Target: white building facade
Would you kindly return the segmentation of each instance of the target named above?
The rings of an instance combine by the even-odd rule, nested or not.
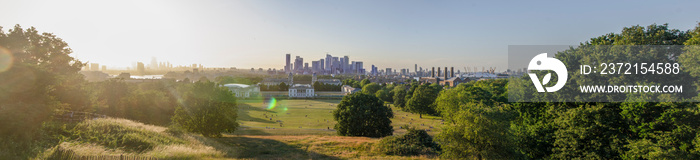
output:
[[[307,84],[296,84],[289,88],[288,92],[289,92],[288,96],[290,97],[299,98],[306,98],[313,97],[315,96],[314,89],[311,85]]]

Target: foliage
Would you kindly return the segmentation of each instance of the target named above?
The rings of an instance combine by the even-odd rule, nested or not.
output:
[[[406,103],[406,99],[407,92],[404,86],[400,85],[399,86],[395,86],[393,90],[390,91],[393,93],[393,102],[394,106],[398,107],[403,109],[405,107]]]
[[[375,94],[375,96],[385,102],[390,102],[391,104],[393,98],[390,94],[390,92],[385,89],[382,89],[378,91]]]
[[[554,123],[559,128],[555,132],[555,138],[552,158],[563,159],[581,158],[588,159],[606,159],[612,157],[619,157],[621,149],[625,143],[623,139],[627,139],[623,128],[625,125],[614,105],[605,106],[603,103],[593,106],[583,105],[579,107],[570,109],[558,116]]]
[[[290,86],[283,82],[277,85],[261,85],[260,88],[261,91],[288,91],[289,87]]]
[[[436,107],[446,122],[441,133],[436,138],[443,150],[441,156],[448,159],[462,159],[466,158],[483,159],[511,159],[522,158],[520,153],[518,152],[512,130],[510,128],[510,122],[515,117],[512,108],[508,105],[498,101],[502,95],[498,94],[498,90],[505,87],[501,81],[503,80],[490,80],[488,81],[478,81],[461,84],[456,87],[441,92],[435,102]],[[419,86],[415,93],[419,93],[421,89]]]
[[[364,79],[360,81],[360,87],[364,88],[364,86],[365,86],[371,83],[372,82],[368,79]]]
[[[111,117],[131,119],[150,124],[165,125],[169,124],[171,118],[174,114],[177,101],[176,97],[180,92],[176,90],[190,84],[188,83],[176,83],[173,81],[168,81],[144,82],[139,84],[133,83],[127,83],[122,80],[116,80],[112,79],[107,81],[91,83],[89,85],[92,89],[87,91],[95,94],[96,105],[94,109],[96,113],[103,114]]]
[[[660,77],[641,77],[637,75],[624,75],[617,78],[595,77],[586,77],[596,79],[596,84],[617,84],[627,81],[634,80],[644,84],[657,84],[662,83],[679,84],[692,89],[681,94],[671,95],[657,95],[645,97],[627,97],[630,102],[620,103],[590,102],[562,103],[541,102],[515,103],[511,105],[519,116],[510,123],[521,152],[533,159],[574,159],[578,158],[595,159],[698,159],[697,147],[698,124],[691,119],[699,119],[697,103],[675,102],[646,102],[652,99],[683,99],[697,96],[697,81],[687,81],[693,79],[697,59],[696,48],[690,47],[680,50],[656,51],[647,46],[643,47],[634,54],[619,54],[630,48],[625,46],[599,47],[595,45],[667,45],[694,44],[692,39],[697,37],[700,26],[693,30],[686,32],[670,29],[665,25],[654,24],[646,27],[639,26],[625,27],[620,34],[613,33],[593,38],[577,47],[559,53],[554,56],[569,66],[577,66],[581,64],[596,64],[600,60],[611,62],[644,61],[681,63],[683,72],[677,75],[684,78],[672,79]],[[523,86],[534,88],[527,76],[522,79],[512,79],[508,87]],[[624,94],[597,94],[586,97],[576,97],[581,101],[588,98],[620,98],[614,96],[629,96]],[[509,90],[510,96],[532,96],[527,94],[535,91]],[[576,85],[569,85],[556,93],[573,93]],[[582,83],[584,79],[574,76],[569,79],[567,83]],[[608,50],[595,54],[585,54],[600,48]],[[558,98],[556,94],[547,94],[553,98]]]
[[[424,114],[436,115],[437,114],[434,103],[440,91],[439,85],[435,84],[435,85],[424,84],[417,87],[413,93],[413,96],[407,101],[406,106],[407,111],[421,115]]]
[[[42,131],[43,125],[53,114],[56,109],[70,109],[83,110],[90,102],[86,94],[82,92],[84,81],[82,76],[78,72],[84,64],[69,55],[73,52],[66,42],[51,33],[41,33],[34,27],[23,29],[20,25],[16,25],[6,33],[0,26],[0,144],[0,157],[11,159],[16,156],[22,157],[41,149],[44,136]]]
[[[220,84],[227,84],[232,83],[245,84],[249,85],[256,84],[262,81],[262,78],[260,77],[240,77],[224,76],[220,76],[215,78],[215,82],[219,83]]]
[[[347,85],[352,87],[355,88],[362,88],[362,86],[359,81],[352,79],[344,79],[342,82],[343,85]]]
[[[355,93],[344,97],[338,105],[336,110],[333,111],[333,115],[337,123],[334,127],[340,136],[354,136],[377,137],[382,137],[392,135],[393,130],[390,119],[393,115],[392,109],[384,105],[382,101],[375,96],[361,93]]]
[[[186,91],[182,95],[181,100],[175,111],[175,116],[172,117],[173,122],[189,132],[200,133],[205,136],[210,137],[221,137],[221,132],[227,131],[232,132],[238,127],[238,123],[236,122],[237,114],[237,106],[235,96],[227,89],[223,87],[219,87],[216,83],[210,82],[196,82]]]
[[[382,87],[379,84],[375,83],[368,83],[370,84],[363,85],[361,92],[365,94],[374,95],[375,95],[377,91],[381,90]]]
[[[379,141],[375,150],[381,153],[389,155],[414,156],[412,155],[436,155],[440,149],[438,145],[434,142],[432,137],[424,130],[420,130],[413,127],[405,126],[407,129],[407,133],[403,135],[397,136],[389,136],[384,138]]]
[[[341,91],[341,86],[343,85],[337,85],[322,83],[317,81],[313,83],[314,91]]]

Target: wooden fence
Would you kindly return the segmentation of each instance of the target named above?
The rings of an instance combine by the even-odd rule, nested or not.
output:
[[[54,149],[54,152],[46,159],[51,160],[158,160],[158,158],[129,155],[94,155],[88,156],[82,155],[78,155],[73,151],[69,149],[63,149],[62,147],[58,146]]]
[[[81,121],[94,119],[101,118],[105,118],[108,116],[104,115],[87,112],[69,111],[59,111],[61,112],[57,112],[54,116],[54,119],[66,122],[79,122]]]

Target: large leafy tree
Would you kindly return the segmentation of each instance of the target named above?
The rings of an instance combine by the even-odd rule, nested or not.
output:
[[[237,106],[235,96],[227,88],[219,87],[216,83],[210,82],[196,82],[190,87],[184,89],[181,102],[175,111],[175,115],[172,119],[174,123],[188,131],[201,134],[208,137],[221,137],[221,133],[225,131],[232,132],[238,127],[237,119]]]
[[[0,138],[19,139],[25,140],[37,138],[37,131],[43,122],[49,118],[57,108],[76,108],[83,109],[90,104],[87,95],[82,92],[83,86],[83,77],[78,72],[84,64],[70,56],[72,51],[66,42],[51,33],[39,33],[35,27],[25,29],[18,25],[6,32],[0,26]]]
[[[333,111],[333,115],[337,123],[334,127],[339,135],[344,136],[382,137],[392,135],[393,131],[391,124],[391,119],[393,115],[392,109],[384,105],[382,101],[373,95],[361,93],[356,93],[344,97],[338,105],[336,110]]]
[[[406,104],[406,108],[409,112],[416,113],[422,118],[422,114],[429,114],[434,115],[437,113],[435,109],[435,105],[433,104],[439,93],[439,85],[435,84],[435,85],[424,84],[417,87],[413,93],[413,96],[408,100]]]

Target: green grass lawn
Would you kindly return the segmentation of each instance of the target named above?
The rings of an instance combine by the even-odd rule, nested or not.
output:
[[[337,135],[333,127],[337,123],[333,119],[332,112],[336,107],[340,100],[323,100],[301,99],[277,99],[275,107],[270,107],[270,101],[254,100],[239,100],[238,120],[242,126],[233,134],[240,135]],[[439,132],[439,127],[441,124],[441,118],[424,115],[422,119],[418,115],[402,111],[392,106],[395,115],[392,119],[392,124],[394,128],[394,135],[403,134],[406,130],[401,126],[408,125],[427,130],[429,134],[434,135]]]

